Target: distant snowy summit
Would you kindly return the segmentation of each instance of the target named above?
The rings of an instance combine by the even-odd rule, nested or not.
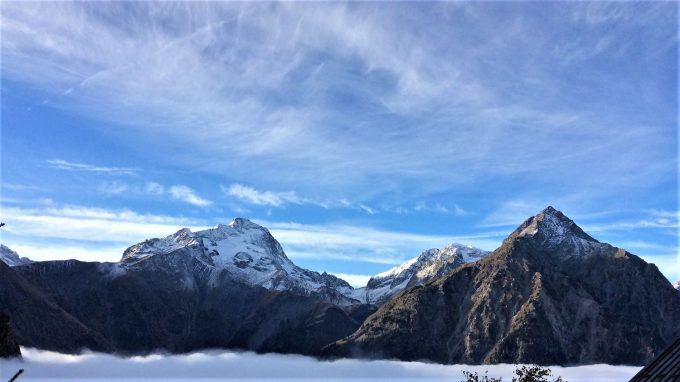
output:
[[[673,285],[676,290],[680,291],[680,279],[678,279]]]
[[[11,267],[24,265],[31,264],[33,261],[25,257],[21,257],[14,251],[4,245],[0,245],[0,260]]]
[[[366,287],[358,290],[364,290],[363,302],[380,305],[402,290],[417,285],[422,285],[443,275],[466,263],[476,261],[489,254],[489,252],[470,246],[454,243],[446,246],[442,249],[435,248],[424,251],[417,257],[407,261],[385,272],[376,275],[370,278]]]

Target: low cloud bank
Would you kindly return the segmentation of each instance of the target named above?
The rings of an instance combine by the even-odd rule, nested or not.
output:
[[[417,362],[344,360],[322,361],[307,357],[291,355],[260,355],[248,352],[214,351],[197,352],[183,355],[170,355],[154,354],[150,356],[125,358],[99,353],[88,353],[80,355],[68,355],[22,347],[24,360],[0,360],[0,380],[8,380],[20,368],[26,369],[18,381],[43,380],[95,380],[99,381],[161,379],[186,380],[260,380],[275,381],[308,379],[329,381],[334,380],[406,380],[461,381],[465,370],[482,374],[487,370],[489,376],[502,377],[507,381],[511,380],[514,365],[488,365],[478,366],[456,365],[442,365]],[[570,382],[589,381],[627,381],[641,368],[629,366],[590,365],[575,367],[551,367],[555,375],[560,375]]]

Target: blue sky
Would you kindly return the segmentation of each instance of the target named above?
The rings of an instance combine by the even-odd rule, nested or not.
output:
[[[1,173],[2,242],[34,259],[69,258],[115,261],[128,246],[146,238],[167,235],[182,227],[205,228],[243,215],[267,226],[298,265],[344,275],[355,284],[427,249],[455,241],[491,250],[523,220],[551,204],[564,212],[596,238],[624,248],[656,264],[671,279],[680,278],[678,247],[678,167],[677,4],[673,2],[353,3],[86,3],[2,3],[2,96]]]

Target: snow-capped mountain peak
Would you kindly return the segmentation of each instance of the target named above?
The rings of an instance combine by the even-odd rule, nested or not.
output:
[[[220,224],[213,228],[194,232],[186,228],[164,238],[147,240],[132,246],[124,252],[121,263],[128,266],[136,266],[151,257],[169,255],[180,253],[184,256],[190,256],[202,263],[211,271],[227,271],[231,277],[249,284],[262,286],[268,289],[285,290],[306,295],[315,294],[329,301],[344,305],[360,302],[351,297],[354,289],[346,282],[330,274],[323,274],[298,267],[287,257],[281,246],[267,229],[247,219],[237,218],[226,224]],[[207,278],[217,272],[209,272]]]
[[[525,238],[532,241],[536,244],[551,252],[564,256],[578,256],[587,254],[600,249],[604,246],[609,245],[601,243],[587,234],[573,221],[566,216],[561,212],[549,206],[535,216],[531,217],[521,224],[506,240],[512,240],[520,238]]]
[[[680,291],[680,279],[678,279],[673,285],[676,290]]]
[[[519,231],[519,236],[529,236],[540,235],[553,240],[560,240],[569,236],[574,236],[589,241],[598,242],[587,234],[577,225],[570,219],[561,212],[555,209],[551,206],[549,206],[526,221],[515,232]]]
[[[466,263],[475,261],[490,253],[471,246],[454,243],[448,245],[441,249],[434,248],[424,251],[417,257],[407,261],[385,272],[376,275],[369,280],[365,292],[366,296],[364,301],[371,303],[382,303],[398,292],[409,287],[422,284],[441,276]]]
[[[0,261],[2,261],[6,264],[12,267],[16,266],[25,265],[32,263],[33,261],[25,257],[21,257],[14,251],[4,245],[0,245]]]
[[[462,257],[464,262],[467,263],[476,261],[487,255],[489,252],[477,248],[470,245],[466,245],[457,243],[453,243],[445,246],[442,250],[444,252],[452,252],[459,253]]]

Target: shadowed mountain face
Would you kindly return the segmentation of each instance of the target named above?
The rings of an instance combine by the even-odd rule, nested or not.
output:
[[[297,295],[288,292],[270,290],[238,281],[225,269],[215,270],[197,259],[184,247],[173,252],[140,260],[130,267],[116,263],[89,263],[74,261],[43,262],[7,269],[14,272],[14,278],[0,278],[0,306],[11,314],[17,327],[16,335],[19,344],[64,352],[76,352],[84,348],[130,354],[156,351],[184,352],[206,348],[240,348],[262,352],[273,351],[314,354],[323,346],[350,334],[359,327],[362,319],[373,311],[354,317],[349,310],[313,297]],[[60,337],[64,325],[70,328],[77,323],[81,337]],[[21,294],[6,291],[11,288],[31,291]],[[44,308],[36,312],[37,306],[47,305],[51,310]],[[98,342],[89,339],[83,334],[91,334]]]
[[[0,309],[12,318],[11,324],[15,338],[20,345],[67,352],[77,352],[85,348],[104,351],[113,350],[109,342],[102,336],[88,327],[71,314],[63,309],[45,290],[33,284],[17,272],[20,267],[11,268],[0,260]]]
[[[324,349],[324,355],[416,360],[425,359],[442,363],[515,363],[568,364],[600,363],[641,365],[647,363],[680,334],[680,295],[656,267],[621,249],[596,241],[560,212],[550,207],[521,224],[496,251],[479,261],[461,266],[449,274],[425,285],[406,290],[385,304],[352,335]]]
[[[0,358],[6,358],[21,357],[20,349],[13,335],[12,330],[10,324],[10,318],[5,314],[0,312]]]

